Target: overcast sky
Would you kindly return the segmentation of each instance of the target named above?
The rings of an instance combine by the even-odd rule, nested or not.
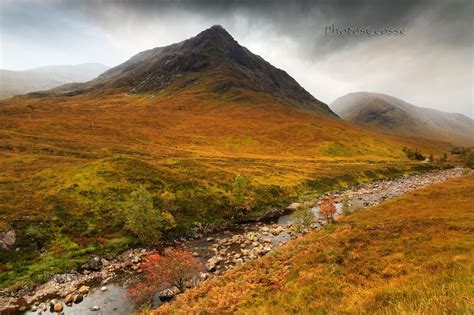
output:
[[[0,68],[14,70],[27,69],[46,65],[97,62],[110,66],[118,65],[140,51],[184,40],[215,24],[220,24],[241,44],[276,66],[285,70],[317,98],[329,104],[338,97],[350,92],[365,91],[385,93],[402,99],[418,106],[429,107],[451,112],[459,112],[473,117],[473,40],[474,0],[420,1],[407,0],[337,1],[183,1],[108,1],[92,0],[48,1],[0,0]],[[405,34],[387,35],[336,35],[326,28],[333,26],[340,30],[348,27],[375,30],[391,29]]]

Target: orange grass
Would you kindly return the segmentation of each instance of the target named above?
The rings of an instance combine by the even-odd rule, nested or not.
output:
[[[434,185],[387,201],[380,205],[356,212],[323,229],[291,242],[262,258],[245,264],[180,295],[175,302],[162,306],[150,314],[294,314],[466,314],[474,312],[474,289],[473,280],[474,218],[472,205],[474,201],[474,174],[465,177]]]

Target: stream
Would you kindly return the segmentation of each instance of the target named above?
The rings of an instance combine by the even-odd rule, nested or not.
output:
[[[317,230],[326,222],[318,216],[319,208],[316,201],[304,204],[311,205],[311,210],[315,217],[315,222],[310,228],[297,230],[293,228],[297,219],[294,211],[267,222],[255,222],[236,225],[230,228],[196,238],[189,238],[177,245],[188,250],[201,260],[205,266],[205,271],[198,276],[203,280],[218,276],[227,270],[268,253],[273,249],[313,230]],[[126,293],[131,280],[136,279],[136,273],[130,272],[110,280],[90,284],[90,290],[81,303],[65,306],[64,297],[51,296],[28,303],[18,303],[16,309],[8,309],[5,314],[46,314],[55,312],[39,304],[55,298],[62,302],[64,307],[61,313],[66,314],[131,314],[137,307]],[[429,173],[401,177],[391,180],[375,182],[344,191],[337,192],[332,194],[337,210],[336,216],[341,215],[343,198],[347,198],[351,209],[358,209],[375,205],[385,200],[428,185],[434,183],[461,176],[462,172],[461,167]],[[292,210],[296,209],[303,204],[293,203],[288,208]],[[160,300],[157,296],[154,300],[154,307],[159,306]],[[131,268],[136,271],[138,267]],[[24,307],[20,311],[19,306]]]

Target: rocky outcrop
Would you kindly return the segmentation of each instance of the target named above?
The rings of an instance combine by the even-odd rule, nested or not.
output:
[[[10,230],[5,232],[0,232],[0,246],[5,249],[9,249],[11,247],[15,245],[16,241],[16,234],[14,230]]]

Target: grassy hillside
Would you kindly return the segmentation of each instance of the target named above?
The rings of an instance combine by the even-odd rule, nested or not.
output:
[[[325,118],[297,111],[262,93],[241,90],[223,94],[208,92],[205,85],[195,85],[183,92],[177,83],[158,94],[131,94],[103,91],[99,94],[87,93],[75,96],[18,97],[0,102],[0,231],[15,229],[19,251],[0,249],[0,266],[2,283],[7,286],[17,279],[30,279],[31,274],[64,270],[85,261],[93,252],[120,249],[129,246],[131,233],[125,227],[124,212],[132,192],[142,185],[152,194],[154,205],[171,213],[176,223],[174,228],[166,231],[166,238],[202,225],[214,225],[242,219],[260,218],[272,206],[285,206],[288,202],[331,190],[428,166],[407,160],[401,148],[407,146],[438,155],[448,150],[448,145],[439,142],[379,135],[371,131],[351,126],[336,118]],[[235,204],[232,188],[235,177],[240,174],[248,181],[244,204]],[[40,257],[37,250],[44,250]]]
[[[380,205],[354,213],[323,229],[291,242],[262,258],[248,263],[179,296],[175,302],[160,307],[152,314],[190,314],[194,313],[215,314],[229,313],[248,314],[284,314],[293,313],[316,314],[331,313],[406,314],[466,314],[474,312],[473,262],[474,258],[474,217],[471,209],[474,199],[474,175],[445,182],[388,201]]]

